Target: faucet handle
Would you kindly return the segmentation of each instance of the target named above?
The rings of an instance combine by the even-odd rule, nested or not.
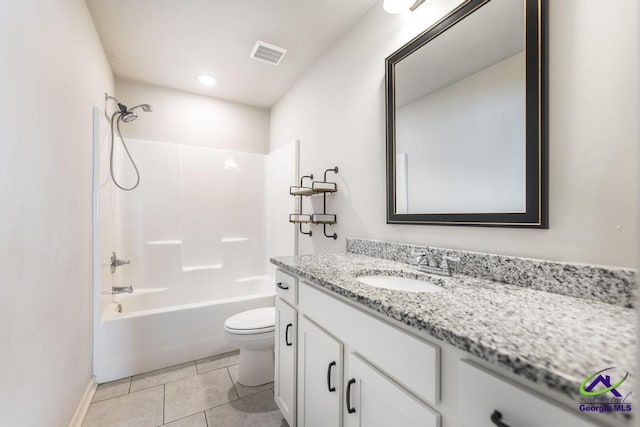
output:
[[[116,252],[112,252],[110,259],[110,265],[111,273],[114,274],[116,270],[116,267],[124,265],[130,264],[130,260],[121,260],[117,258]]]
[[[451,262],[456,263],[461,261],[459,257],[450,256],[446,255],[443,255],[442,260],[440,266],[440,268],[449,270],[450,269],[449,262]]]
[[[428,252],[426,252],[412,251],[412,256],[415,257],[415,261],[416,265],[420,265],[428,256]]]

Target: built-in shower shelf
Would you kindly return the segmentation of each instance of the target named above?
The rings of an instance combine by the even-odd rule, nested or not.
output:
[[[159,240],[155,241],[147,241],[146,244],[149,245],[182,245],[182,240]]]
[[[242,283],[259,281],[261,280],[265,281],[269,281],[272,279],[268,276],[263,275],[260,275],[256,276],[250,276],[238,278],[234,279],[233,281],[237,283]]]
[[[250,239],[247,237],[226,237],[228,238],[223,238],[222,237],[221,242],[226,243],[232,243],[248,241]]]
[[[187,267],[183,266],[182,269],[185,272],[197,271],[204,270],[211,270],[220,269],[224,266],[221,264],[216,264],[214,265],[193,266],[189,266]]]

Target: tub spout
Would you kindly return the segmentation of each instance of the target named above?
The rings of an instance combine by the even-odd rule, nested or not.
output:
[[[133,293],[133,286],[114,286],[113,285],[111,294],[129,293]]]

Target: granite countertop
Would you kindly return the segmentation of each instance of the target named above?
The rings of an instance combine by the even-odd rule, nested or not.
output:
[[[281,268],[327,290],[396,320],[534,382],[543,384],[578,401],[580,383],[590,374],[612,366],[635,373],[635,317],[634,309],[461,275],[446,277],[418,272],[413,265],[350,253],[271,258],[271,262]],[[442,287],[442,291],[431,293],[404,292],[372,287],[358,281],[355,277],[368,274],[399,275],[406,277],[422,278]]]

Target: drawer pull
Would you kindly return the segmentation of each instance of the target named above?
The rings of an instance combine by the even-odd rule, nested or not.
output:
[[[277,287],[283,290],[288,290],[289,288],[289,286],[286,286],[282,283],[284,282],[277,282]]]
[[[355,413],[356,409],[351,406],[351,386],[357,381],[354,379],[350,379],[347,384],[346,396],[346,400],[347,410],[349,414]]]
[[[328,391],[331,392],[335,392],[336,390],[336,388],[331,385],[331,378],[332,368],[337,365],[335,361],[333,361],[329,363],[327,373],[327,381]]]
[[[286,325],[285,334],[285,342],[287,346],[291,346],[292,344],[293,343],[289,341],[289,328],[293,326],[292,323],[290,323]]]
[[[509,427],[506,423],[502,422],[502,413],[495,409],[490,418],[493,423],[498,427]]]

